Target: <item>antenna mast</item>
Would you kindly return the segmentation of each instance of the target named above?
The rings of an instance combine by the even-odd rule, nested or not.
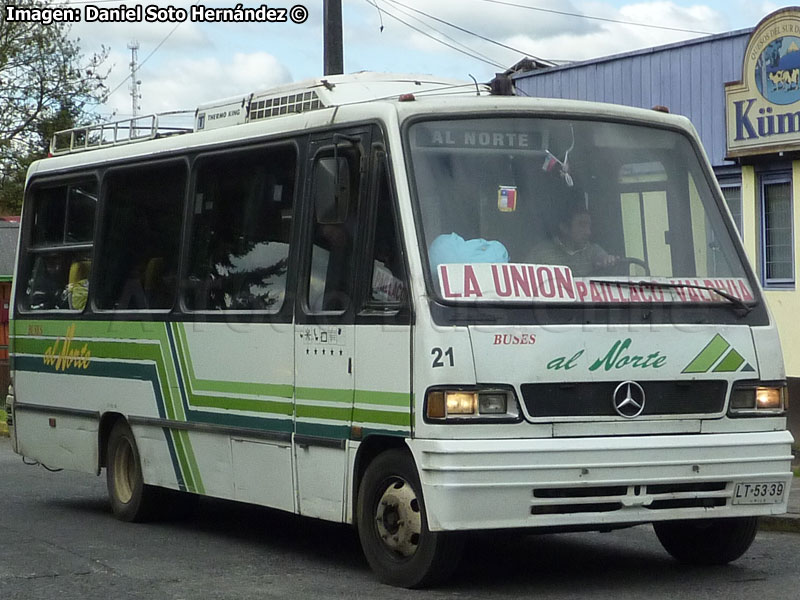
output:
[[[141,96],[140,90],[141,80],[137,79],[138,71],[138,50],[140,46],[138,41],[133,40],[126,46],[131,51],[130,72],[130,83],[129,88],[131,99],[132,117],[136,118],[141,107],[139,103]]]

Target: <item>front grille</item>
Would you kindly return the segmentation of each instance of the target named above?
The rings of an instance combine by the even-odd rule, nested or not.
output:
[[[685,508],[702,508],[707,510],[726,506],[730,498],[731,482],[700,482],[694,483],[618,486],[591,486],[548,488],[537,488],[533,490],[530,512],[533,515],[548,515],[611,512],[623,510],[643,508],[651,511]]]
[[[724,482],[702,482],[698,483],[666,484],[650,485],[646,487],[647,494],[657,497],[645,508],[653,510],[680,508],[711,508],[725,506],[729,497],[728,484]]]
[[[581,498],[598,497],[619,496],[627,494],[627,486],[604,486],[602,487],[561,488],[538,488],[534,490],[533,494],[535,498],[544,498],[548,499],[561,498]]]
[[[572,514],[594,512],[611,512],[621,509],[623,504],[617,499],[627,493],[628,488],[624,486],[588,486],[577,488],[572,487],[564,488],[538,488],[533,490],[534,504],[531,508],[531,515]],[[541,501],[546,501],[540,504],[535,504]]]
[[[613,394],[620,382],[589,382],[585,383],[548,383],[526,384],[521,385],[522,397],[528,412],[533,417],[589,417],[618,416],[613,406]],[[723,411],[728,383],[720,380],[682,381],[638,381],[645,393],[645,407],[639,418],[650,416],[693,414],[717,414]]]

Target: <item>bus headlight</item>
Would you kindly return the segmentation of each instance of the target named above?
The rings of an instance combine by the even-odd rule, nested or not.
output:
[[[729,413],[733,416],[762,415],[774,415],[784,413],[787,407],[787,391],[786,382],[754,382],[736,382],[731,393]]]
[[[499,421],[510,422],[518,422],[520,418],[519,406],[514,393],[512,389],[482,389],[460,389],[434,388],[427,391],[425,403],[425,420],[429,422],[495,422]]]

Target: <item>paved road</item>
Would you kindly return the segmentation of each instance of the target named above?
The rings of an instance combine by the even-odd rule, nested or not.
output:
[[[800,535],[761,532],[749,553],[732,566],[706,569],[680,567],[663,552],[649,526],[606,534],[584,533],[472,541],[453,581],[447,587],[413,593],[376,584],[361,554],[355,534],[349,528],[295,517],[272,511],[220,501],[203,500],[196,515],[187,521],[139,525],[120,523],[110,515],[103,478],[71,473],[49,473],[38,467],[27,467],[11,452],[8,439],[0,437],[0,597],[4,600],[102,600],[108,599],[189,600],[298,598],[399,599],[457,598],[461,600],[515,598],[586,598],[616,600],[629,599],[722,598],[726,600],[762,598],[779,599],[798,597]]]

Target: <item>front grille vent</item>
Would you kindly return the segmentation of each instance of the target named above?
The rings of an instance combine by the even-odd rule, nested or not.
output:
[[[602,513],[633,509],[662,510],[684,508],[701,508],[706,510],[726,506],[731,496],[732,482],[692,482],[688,483],[618,486],[543,487],[532,490],[531,515],[548,515],[590,513]]]
[[[613,406],[614,391],[620,382],[606,382],[521,384],[521,389],[523,400],[530,416],[535,418],[584,417],[619,417]],[[639,381],[645,393],[645,407],[639,418],[662,415],[695,415],[718,414],[723,411],[727,389],[727,382],[720,380],[671,381]]]

